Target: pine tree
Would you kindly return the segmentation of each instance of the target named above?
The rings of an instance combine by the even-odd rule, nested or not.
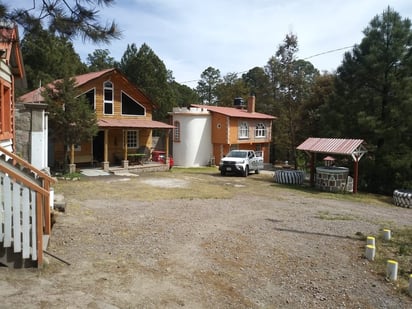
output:
[[[369,152],[368,156],[369,160],[364,160],[363,179],[363,187],[369,191],[380,193],[391,194],[395,188],[401,188],[412,185],[412,91],[412,82],[411,78],[412,70],[412,55],[411,51],[412,39],[411,23],[409,19],[402,19],[398,13],[389,8],[381,14],[373,18],[369,25],[364,31],[365,36],[360,44],[355,46],[352,52],[346,52],[342,65],[337,69],[336,95],[329,103],[329,113],[324,115],[323,122],[327,126],[333,128],[341,136],[364,139],[367,143]]]
[[[169,82],[169,74],[163,62],[147,44],[143,44],[138,51],[135,44],[127,45],[127,48],[120,61],[120,69],[127,77],[131,81],[151,99],[157,108],[154,112],[153,118],[160,121],[167,119],[167,114],[176,104],[175,98]]]
[[[107,7],[114,4],[115,0],[88,0],[68,1],[62,0],[44,1],[28,1],[26,7],[21,8],[13,7],[14,3],[10,4],[5,4],[0,1],[0,17],[18,24],[23,28],[25,34],[35,32],[41,29],[46,29],[54,35],[70,39],[80,37],[84,40],[88,40],[98,43],[108,43],[109,41],[120,37],[120,33],[115,22],[102,25],[98,18],[99,11],[95,7]]]
[[[67,147],[87,141],[97,134],[98,129],[96,115],[87,102],[84,96],[80,95],[75,86],[75,80],[66,78],[53,84],[54,86],[46,87],[42,94],[48,106],[49,118],[50,134],[52,138],[63,143],[64,148],[64,152],[67,152]]]

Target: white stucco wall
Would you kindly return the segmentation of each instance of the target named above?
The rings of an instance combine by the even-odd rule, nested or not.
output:
[[[173,141],[173,152],[174,164],[178,166],[191,167],[204,166],[209,163],[212,153],[211,130],[211,114],[206,109],[198,108],[174,108],[172,113],[173,117],[173,121],[180,121],[180,142]]]
[[[38,122],[33,127],[31,134],[31,164],[40,170],[44,169],[48,167],[48,134],[47,121],[48,117],[44,110],[33,110],[32,113],[33,117],[33,121]]]

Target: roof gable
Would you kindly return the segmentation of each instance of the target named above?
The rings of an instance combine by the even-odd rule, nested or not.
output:
[[[24,69],[23,60],[19,43],[19,38],[17,25],[10,23],[11,22],[0,21],[0,50],[5,53],[1,57],[5,60],[10,67],[14,76],[20,79],[24,78]]]
[[[74,76],[73,78],[75,81],[76,87],[81,87],[87,84],[92,82],[97,79],[114,74],[118,74],[125,82],[131,85],[132,84],[118,69],[113,68],[109,68],[111,69],[107,69],[100,71],[96,72],[92,72],[80,75]],[[41,89],[36,89],[29,92],[19,97],[18,101],[22,103],[37,103],[44,102],[44,97],[40,94],[44,91],[45,87],[41,87]],[[149,101],[151,100],[141,91],[134,85],[133,86],[138,93],[143,96]],[[46,86],[53,89],[55,83],[62,80],[61,79],[51,82]]]

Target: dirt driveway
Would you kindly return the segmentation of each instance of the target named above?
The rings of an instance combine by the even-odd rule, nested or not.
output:
[[[362,258],[365,244],[358,235],[379,235],[382,228],[408,226],[412,221],[412,210],[397,207],[377,201],[370,203],[354,199],[342,200],[333,195],[289,189],[273,183],[271,174],[252,175],[248,178],[236,177],[222,177],[215,173],[179,172],[174,171],[138,176],[118,176],[90,177],[77,181],[60,181],[55,189],[57,193],[63,193],[67,203],[66,213],[58,215],[48,251],[71,264],[67,265],[50,256],[44,270],[12,270],[0,267],[0,308],[281,308],[412,308],[412,298],[398,291],[397,285],[386,281],[383,275],[372,272],[370,262]]]

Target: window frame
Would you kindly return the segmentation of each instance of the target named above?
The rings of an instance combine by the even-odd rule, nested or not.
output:
[[[181,140],[181,128],[180,121],[175,120],[173,123],[174,128],[173,131],[173,141],[176,142],[180,142]]]
[[[255,138],[266,138],[267,136],[267,130],[266,125],[262,122],[260,122],[256,124],[255,129]]]
[[[242,121],[239,123],[238,134],[238,138],[241,139],[249,139],[249,125],[247,121]]]
[[[127,130],[127,132],[125,136],[126,140],[126,144],[128,149],[138,149],[139,147],[139,130]]]
[[[0,139],[7,139],[12,138],[13,132],[12,134],[13,128],[13,121],[12,117],[13,117],[12,111],[13,107],[12,94],[12,88],[10,83],[6,82],[0,82],[0,135]]]
[[[112,82],[110,81],[105,81],[103,84],[103,114],[106,115],[114,115],[114,87]],[[110,91],[109,90],[111,91],[111,100],[107,100],[106,97],[106,91]],[[109,106],[110,104],[111,112],[112,113],[106,113],[106,106]],[[108,87],[107,84],[110,84],[111,86],[112,87]]]
[[[145,106],[141,104],[141,103],[136,100],[130,95],[125,91],[121,90],[120,101],[121,111],[121,115],[124,116],[128,117],[129,116],[146,116],[146,110]],[[132,114],[124,113],[123,110],[123,96],[125,96],[129,98],[131,100],[137,104],[142,108],[143,112],[142,114]]]

